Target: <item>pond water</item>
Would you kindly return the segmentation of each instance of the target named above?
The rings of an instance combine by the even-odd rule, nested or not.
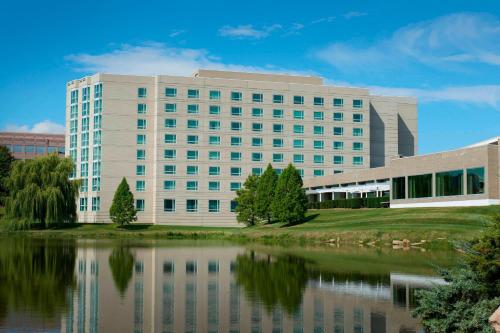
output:
[[[7,332],[298,332],[420,332],[419,320],[411,317],[411,310],[415,303],[415,290],[443,282],[436,276],[435,267],[447,267],[455,264],[457,254],[450,251],[437,251],[403,250],[339,247],[276,247],[218,242],[174,241],[135,241],[71,240],[11,238],[0,240],[0,331]]]

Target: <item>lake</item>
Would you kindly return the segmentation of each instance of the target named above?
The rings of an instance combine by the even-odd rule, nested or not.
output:
[[[435,267],[448,267],[456,263],[457,253],[447,250],[400,250],[359,247],[283,247],[209,241],[152,241],[32,239],[25,237],[0,239],[0,332],[7,332],[307,332],[420,332],[419,320],[410,315],[415,302],[415,291],[443,282],[435,273]]]

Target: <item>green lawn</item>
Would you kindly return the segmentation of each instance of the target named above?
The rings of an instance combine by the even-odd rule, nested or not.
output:
[[[281,224],[263,225],[245,228],[229,228],[174,226],[167,226],[144,224],[135,224],[122,228],[109,224],[79,224],[62,228],[57,228],[46,230],[35,230],[19,233],[26,233],[36,236],[99,238],[160,238],[221,239],[254,240],[277,242],[293,240],[298,241],[313,241],[317,242],[340,238],[341,242],[376,241],[387,243],[394,239],[401,239],[406,238],[412,241],[445,239],[450,240],[461,240],[473,238],[481,233],[491,222],[495,216],[500,216],[500,206],[491,206],[487,207],[439,208],[391,209],[366,209],[352,210],[334,209],[309,211],[307,221],[301,224],[290,226]]]

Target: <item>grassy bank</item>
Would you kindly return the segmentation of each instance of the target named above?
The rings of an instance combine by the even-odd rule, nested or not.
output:
[[[177,239],[219,239],[268,242],[272,243],[281,242],[322,242],[332,239],[339,239],[341,243],[363,242],[367,243],[375,241],[376,244],[387,244],[395,239],[408,239],[413,242],[417,242],[423,239],[427,241],[438,241],[446,240],[450,241],[470,239],[480,234],[482,230],[491,223],[494,217],[500,215],[500,206],[488,207],[438,208],[398,209],[370,209],[350,210],[338,209],[310,210],[305,222],[294,226],[280,224],[264,225],[242,228],[191,227],[187,226],[168,226],[145,224],[135,224],[122,228],[109,224],[79,224],[42,230],[35,230],[15,232],[10,233],[40,237],[108,238],[154,238]],[[7,233],[4,228],[3,234]]]

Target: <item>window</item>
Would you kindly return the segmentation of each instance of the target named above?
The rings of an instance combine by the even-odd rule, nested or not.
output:
[[[322,155],[314,155],[313,158],[313,162],[316,164],[323,164],[324,162],[324,156]]]
[[[333,164],[338,165],[340,165],[344,163],[344,159],[343,156],[338,155],[334,155],[336,156],[333,156]]]
[[[232,93],[231,91],[231,100],[234,101],[241,101],[242,99],[242,94],[241,92],[237,92],[233,91]]]
[[[252,96],[252,100],[253,102],[257,102],[259,103],[263,102],[263,94],[261,93],[253,93]]]
[[[336,150],[343,150],[344,148],[344,143],[341,141],[334,141],[333,144],[333,149]]]
[[[89,129],[89,117],[88,119],[87,117],[82,119],[82,131],[88,131]]]
[[[100,197],[92,197],[92,211],[99,211],[100,209]]]
[[[230,157],[231,155],[231,160],[234,161],[240,161],[241,159],[241,152],[231,152]]]
[[[324,112],[319,111],[315,111],[313,114],[314,121],[315,120],[324,120]]]
[[[187,97],[190,99],[198,99],[199,97],[199,90],[197,89],[188,89]]]
[[[137,149],[136,156],[137,160],[145,160],[146,154],[145,150],[141,149],[139,149],[138,151]]]
[[[146,144],[146,135],[140,134],[138,134],[136,140],[137,144]],[[83,146],[83,141],[82,144]]]
[[[80,205],[79,210],[82,211],[87,211],[88,199],[89,198],[80,198]]]
[[[210,191],[219,191],[220,189],[220,182],[218,181],[210,181],[208,185],[209,192]]]
[[[175,88],[174,88],[169,87],[165,88],[165,96],[168,97],[176,97],[177,95],[177,89]]]
[[[164,189],[167,190],[174,190],[176,187],[176,181],[174,180],[165,180],[164,183]]]
[[[283,154],[281,153],[274,153],[273,156],[273,162],[274,162],[278,163],[283,162]]]
[[[165,106],[165,112],[176,112],[177,110],[177,104],[171,103],[166,103]]]
[[[164,138],[164,142],[167,143],[171,143],[169,144],[176,143],[176,135],[174,134],[165,134]]]
[[[189,175],[197,175],[198,173],[198,166],[191,165],[187,165],[189,166],[186,166],[186,174]]]
[[[294,119],[304,119],[304,111],[300,110],[295,110],[294,109],[293,114]]]
[[[220,160],[220,152],[218,151],[209,151],[209,160]]]
[[[239,182],[231,182],[230,185],[230,190],[232,191],[236,191],[240,189],[241,189],[241,183]]]
[[[138,96],[139,98],[143,98],[147,97],[147,89],[143,87],[139,88],[138,89]]]
[[[442,172],[436,173],[436,178],[435,182],[436,188],[436,196],[446,196],[463,195],[463,170],[454,170],[452,171]],[[410,192],[410,182],[408,186]]]
[[[273,141],[273,147],[278,148],[279,148],[283,147],[284,143],[283,144],[283,139],[279,138],[274,138]]]
[[[240,137],[231,137],[231,146],[241,146],[242,142],[242,138]]]
[[[253,152],[252,155],[252,161],[257,162],[261,162],[263,157],[262,158],[262,153],[258,152]]]
[[[363,106],[363,101],[359,99],[354,99],[353,102],[353,108],[362,108]]]
[[[232,167],[231,166],[230,171],[231,176],[241,176],[241,174],[242,172],[240,167]]]
[[[300,154],[294,154],[293,157],[293,162],[296,163],[304,163],[304,155]]]
[[[274,170],[275,172],[278,176],[282,174],[283,170],[284,169],[279,168],[275,168]]]
[[[277,94],[273,95],[273,103],[279,104],[283,104],[284,100],[284,96],[282,95]]]
[[[233,200],[230,203],[230,211],[232,212],[236,212],[237,202]]]
[[[209,144],[212,145],[220,145],[220,136],[209,136]]]
[[[94,127],[93,125],[94,130],[99,129],[103,128],[102,127],[102,115],[94,115],[93,122],[94,120]]]
[[[190,114],[198,114],[199,112],[199,105],[197,104],[188,104],[187,107],[187,113]]]
[[[361,156],[353,156],[352,160],[352,164],[357,166],[362,165],[363,165],[363,157]]]
[[[98,145],[102,143],[101,142],[102,134],[100,130],[98,131],[94,131],[93,136],[94,145]]]
[[[145,191],[145,181],[143,180],[137,180],[136,183],[136,191],[141,192]]]
[[[391,188],[392,194],[392,198],[396,200],[397,199],[402,199],[406,198],[405,187],[405,177],[394,177],[396,178],[392,178],[392,190]]]
[[[143,199],[137,199],[136,202],[136,210],[140,212],[145,210],[145,200]]]
[[[320,169],[314,169],[313,172],[313,176],[316,177],[320,176],[324,176],[324,170]]]
[[[209,99],[212,100],[220,100],[220,91],[216,90],[210,90],[209,93]]]
[[[186,151],[186,159],[189,160],[197,160],[198,158],[198,151],[196,150],[190,150]]]
[[[89,156],[89,152],[88,148],[82,148],[81,151],[81,161],[88,161]],[[44,147],[37,147],[37,152],[38,154],[38,149],[41,148],[44,150]],[[42,152],[39,153],[43,153],[43,150]],[[22,147],[20,146],[19,146],[20,148]]]
[[[333,115],[333,120],[336,121],[343,121],[343,113],[341,112],[334,112]]]
[[[363,114],[355,113],[353,115],[353,122],[358,123],[364,122],[363,121]]]
[[[314,126],[313,129],[313,133],[316,135],[323,135],[324,133],[324,127],[322,126]]]
[[[83,177],[88,177],[88,163],[81,163],[80,168],[80,176]]]
[[[174,267],[175,267],[173,262],[171,261],[167,261],[163,263],[163,273],[166,274],[170,274],[174,273]]]
[[[176,157],[176,150],[174,149],[166,149],[168,150],[164,150],[164,158],[167,159],[175,159]]]
[[[304,140],[302,139],[294,139],[293,142],[293,147],[296,148],[304,148]]]
[[[93,164],[92,168],[93,170],[93,176],[99,176],[101,173],[101,162],[97,161],[94,161]]]
[[[295,124],[293,127],[294,133],[297,134],[303,134],[304,132],[304,126],[302,125]]]
[[[263,117],[263,109],[261,108],[253,108],[252,111],[252,116],[255,117]]]
[[[220,175],[220,167],[218,166],[209,166],[209,175],[212,176],[216,176]]]
[[[263,144],[263,139],[261,138],[252,138],[252,146],[255,147],[261,147]]]
[[[209,108],[209,114],[212,115],[219,115],[220,113],[220,106],[216,105],[210,105]]]
[[[136,175],[139,176],[144,176],[145,174],[145,165],[137,165],[136,168]]]
[[[209,200],[209,212],[219,212],[220,208],[220,201],[218,200]],[[209,262],[209,273],[212,272],[213,272],[213,267],[212,270]]]
[[[100,83],[95,85],[94,86],[94,98],[102,98],[102,83]]]
[[[336,136],[342,136],[343,134],[343,127],[334,127],[333,130],[333,135]]]
[[[187,128],[190,129],[198,129],[199,122],[197,121],[199,120],[194,120],[190,119],[188,120],[187,121]]]
[[[334,98],[333,101],[333,106],[336,107],[343,107],[343,99],[339,98]]]
[[[484,167],[480,167],[478,168],[471,168],[466,170],[467,174],[467,194],[481,194],[485,192],[485,172]]]
[[[198,189],[198,181],[187,181],[186,184],[186,190],[193,191],[197,191]]]
[[[209,129],[212,130],[220,130],[220,121],[209,121]]]
[[[197,135],[188,135],[187,138],[187,144],[198,144],[199,140]]]
[[[176,126],[176,119],[165,119],[165,128],[175,128]]]
[[[242,129],[242,123],[240,122],[231,122],[231,130],[236,131],[241,131]]]
[[[231,107],[231,115],[234,116],[241,116],[242,114],[242,108],[240,107]]]
[[[164,174],[170,175],[172,174],[176,174],[176,166],[174,165],[164,165]]]
[[[324,104],[324,98],[322,97],[314,97],[313,102],[314,106],[323,106]]]
[[[353,142],[353,150],[355,151],[359,151],[363,150],[363,143],[361,142]]]
[[[167,212],[175,212],[175,199],[164,199],[164,211]]]
[[[252,123],[252,131],[257,132],[261,132],[263,129],[263,124],[261,123]]]
[[[284,114],[283,110],[281,109],[274,109],[273,112],[273,117],[276,118],[283,118]]]
[[[90,105],[89,102],[83,102],[82,105],[82,116],[88,116],[89,114]]]
[[[324,149],[324,141],[322,140],[314,140],[313,145],[314,149]]]
[[[260,176],[262,173],[262,168],[256,167],[254,168],[252,168],[252,174],[255,175]]]
[[[363,136],[363,129],[361,128],[353,128],[353,136]]]
[[[86,133],[82,133],[81,138],[81,145],[85,147],[89,145],[89,134],[87,131]],[[34,146],[26,146],[26,152],[29,152],[31,149],[31,152],[34,152]],[[51,152],[49,149],[49,153]],[[49,148],[51,148],[50,146]],[[145,139],[145,136],[144,137]],[[29,148],[30,147],[32,148]]]
[[[90,99],[90,87],[83,87],[82,90],[82,102],[87,101]]]
[[[137,113],[140,114],[145,114],[147,111],[147,105],[142,103],[138,103],[140,104],[137,104]]]
[[[426,174],[422,175],[408,176],[408,198],[415,198],[432,197],[432,174]]]
[[[186,202],[186,211],[189,212],[197,212],[198,210],[198,200],[194,199],[187,199]],[[188,267],[187,267],[189,263],[186,263],[186,270],[188,270]],[[196,267],[195,270],[196,272]]]
[[[304,98],[303,96],[299,96],[297,95],[293,97],[293,104],[298,105],[303,105],[304,103]]]
[[[94,100],[94,114],[100,114],[102,111],[102,100]]]
[[[273,124],[273,132],[276,133],[282,133],[283,131],[283,124]]]

